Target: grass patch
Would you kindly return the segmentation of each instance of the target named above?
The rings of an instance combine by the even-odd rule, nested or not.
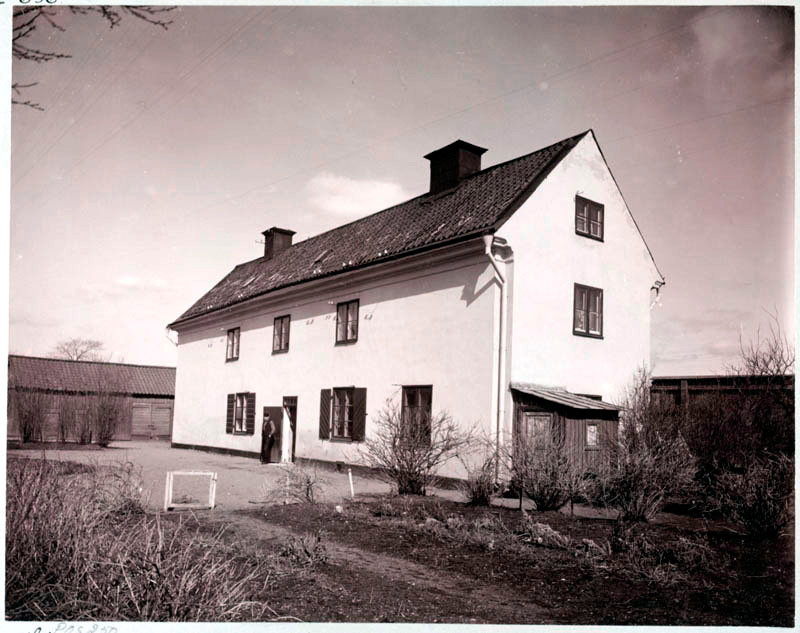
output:
[[[224,538],[224,530],[208,531],[198,524],[190,527],[183,517],[165,519],[161,514],[146,511],[138,471],[133,465],[89,466],[34,459],[12,459],[8,461],[6,568],[6,618],[14,620],[230,621],[281,619],[270,607],[270,586],[277,576],[293,573],[296,568],[273,552],[245,548]],[[317,557],[302,561],[303,567],[317,562],[322,545],[318,541],[312,551]]]

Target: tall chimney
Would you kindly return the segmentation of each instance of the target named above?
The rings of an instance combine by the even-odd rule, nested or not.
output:
[[[430,193],[434,194],[452,188],[463,179],[481,169],[481,155],[488,150],[466,142],[462,140],[458,140],[448,145],[424,156],[430,163]]]
[[[261,233],[264,237],[264,259],[271,259],[279,253],[292,245],[292,237],[295,233],[294,231],[273,227]]]

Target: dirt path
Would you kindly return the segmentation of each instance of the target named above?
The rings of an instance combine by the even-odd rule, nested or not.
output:
[[[498,622],[515,622],[523,612],[527,622],[552,622],[553,618],[548,607],[533,601],[529,597],[505,588],[499,588],[464,575],[419,564],[402,558],[371,552],[336,541],[329,534],[325,541],[329,562],[345,569],[349,568],[374,574],[393,585],[401,584],[415,588],[424,594],[435,592],[439,596],[459,602],[466,598],[473,604],[489,606],[492,620]],[[235,512],[216,512],[205,515],[211,525],[224,525],[236,533],[238,537],[253,543],[275,544],[285,542],[288,536],[297,534],[291,530],[259,518]]]

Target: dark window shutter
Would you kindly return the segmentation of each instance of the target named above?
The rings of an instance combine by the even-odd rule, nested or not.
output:
[[[227,406],[226,429],[226,433],[231,434],[233,433],[234,418],[235,402],[235,394],[227,394]]]
[[[330,439],[330,413],[331,391],[330,389],[322,389],[320,397],[320,408],[319,431],[319,439]]]
[[[355,388],[353,391],[353,422],[352,441],[363,441],[365,437],[366,407],[366,388]]]
[[[246,418],[245,422],[246,426],[246,433],[252,435],[254,434],[255,426],[255,393],[246,393]]]

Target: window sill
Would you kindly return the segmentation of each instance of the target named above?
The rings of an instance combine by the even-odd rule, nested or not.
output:
[[[589,233],[585,233],[580,231],[576,229],[575,231],[576,235],[583,237],[585,237],[596,241],[603,242],[604,242],[604,237],[601,237],[595,236]]]
[[[226,358],[226,363],[234,362],[239,360],[239,356],[232,358]]]
[[[273,349],[272,351],[272,355],[283,354],[284,354],[288,353],[289,349],[287,348],[285,349]]]
[[[233,430],[232,435],[237,436],[251,436],[255,434],[246,431],[234,431]]]
[[[350,443],[361,441],[359,440],[353,440],[352,438],[340,437],[331,437],[329,441],[333,443],[341,443],[352,444]]]
[[[587,338],[602,339],[605,337],[601,334],[596,334],[579,331],[573,330],[573,335]]]
[[[341,341],[336,341],[335,346],[342,346],[351,345],[357,343],[358,339],[354,339]]]
[[[598,446],[586,446],[584,450],[587,451],[600,451],[600,447]]]

